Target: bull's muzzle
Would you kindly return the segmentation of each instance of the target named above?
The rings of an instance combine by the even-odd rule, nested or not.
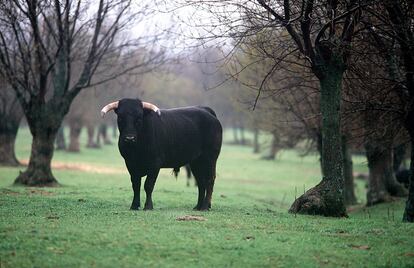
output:
[[[133,135],[128,135],[124,137],[124,141],[127,143],[135,143],[137,141],[137,137]]]

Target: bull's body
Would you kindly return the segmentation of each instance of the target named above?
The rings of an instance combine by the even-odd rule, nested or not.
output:
[[[150,110],[142,110],[142,113],[134,111],[133,104],[138,106],[137,100],[125,99],[119,102],[119,107],[115,110],[118,115],[118,124],[120,135],[118,144],[120,152],[125,161],[128,170],[131,176],[131,180],[134,192],[134,199],[130,209],[138,209],[140,205],[140,193],[141,177],[147,176],[144,187],[147,195],[144,209],[153,209],[151,196],[160,168],[172,168],[176,170],[188,163],[198,184],[199,192],[198,202],[195,209],[206,210],[211,206],[211,197],[214,184],[216,169],[216,162],[222,145],[222,126],[211,109],[207,107],[190,107],[160,110],[160,115]]]

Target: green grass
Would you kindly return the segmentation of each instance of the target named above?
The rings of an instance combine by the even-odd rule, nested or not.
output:
[[[53,188],[29,188],[12,186],[13,181],[21,168],[0,168],[0,267],[211,267],[414,267],[414,225],[401,223],[403,200],[366,209],[361,205],[354,207],[348,218],[341,219],[288,214],[287,211],[295,196],[295,187],[298,195],[320,181],[319,163],[316,154],[301,158],[293,151],[284,151],[276,161],[262,161],[258,155],[253,155],[250,148],[224,145],[218,164],[218,174],[213,199],[213,209],[208,212],[196,212],[191,209],[196,203],[197,188],[185,186],[184,171],[176,180],[171,174],[171,170],[164,170],[159,176],[153,196],[155,210],[151,211],[130,211],[129,207],[132,200],[132,188],[123,162],[115,144],[99,150],[82,148],[81,154],[55,152],[55,164],[70,163],[70,168],[53,170],[62,187]],[[24,129],[19,132],[17,144],[17,154],[20,159],[28,159],[30,150],[30,134]],[[185,215],[201,215],[207,221],[177,221],[176,218]],[[364,159],[354,158],[357,171],[366,171]],[[359,181],[357,191],[360,202],[364,202],[364,184]],[[72,169],[80,162],[85,169]]]

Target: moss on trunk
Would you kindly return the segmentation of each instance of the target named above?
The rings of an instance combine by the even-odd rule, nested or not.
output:
[[[58,185],[57,181],[54,177],[51,171],[51,161],[53,156],[54,148],[54,142],[57,130],[47,129],[43,129],[33,133],[33,138],[30,158],[28,168],[15,179],[15,184],[21,184],[29,186],[54,186]]]
[[[324,75],[319,75],[321,90],[321,96],[320,105],[322,117],[322,152],[321,156],[322,160],[322,169],[323,179],[318,185],[308,191],[294,202],[289,210],[291,213],[314,214],[318,215],[339,217],[346,216],[346,212],[343,189],[344,188],[343,171],[343,163],[341,151],[340,114],[341,88],[344,69],[339,60],[330,66],[325,66],[322,71]]]

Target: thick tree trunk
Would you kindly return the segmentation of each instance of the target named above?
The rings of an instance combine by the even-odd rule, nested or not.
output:
[[[368,183],[367,200],[367,205],[370,206],[380,203],[390,201],[391,199],[390,195],[386,189],[384,176],[386,172],[384,168],[388,165],[387,158],[384,157],[383,152],[380,148],[371,142],[367,142],[365,145],[367,161],[368,161],[369,175]]]
[[[101,124],[99,130],[100,134],[103,139],[104,144],[107,145],[113,144],[112,143],[109,138],[107,129],[108,129],[106,124]]]
[[[92,125],[88,125],[87,128],[87,133],[88,139],[86,147],[89,148],[100,148],[100,145],[94,142],[95,128],[96,127]],[[98,134],[99,136],[99,133]]]
[[[66,150],[66,142],[64,134],[64,128],[63,126],[59,128],[56,138],[56,150]]]
[[[408,144],[404,143],[394,147],[393,152],[393,169],[395,173],[399,171],[402,165],[403,165],[403,168],[406,168],[405,165],[404,161],[407,149],[407,145]]]
[[[37,118],[36,127],[30,126],[33,138],[30,158],[28,168],[16,178],[15,183],[18,184],[23,184],[29,186],[55,186],[58,184],[51,171],[51,162],[54,151],[54,142],[59,126],[51,126],[54,122],[48,122],[47,118],[43,115],[42,119]]]
[[[407,202],[406,200],[406,205],[405,210],[403,216],[403,221],[406,222],[414,222],[414,110],[413,110],[408,114],[408,119],[406,123],[406,127],[409,133],[411,141],[411,154],[410,169],[409,188],[409,192]]]
[[[16,157],[15,152],[15,142],[19,127],[20,122],[23,115],[22,110],[18,102],[14,99],[14,95],[8,95],[10,91],[6,88],[2,88],[0,82],[0,90],[4,90],[0,94],[4,94],[2,99],[0,101],[0,165],[11,166],[16,166],[20,164]]]
[[[346,136],[343,136],[342,143],[342,153],[343,157],[344,173],[344,201],[346,205],[354,205],[358,202],[357,201],[355,194],[354,180],[353,173],[353,167],[352,156],[348,148],[347,140]]]
[[[254,136],[253,153],[255,153],[256,154],[260,152],[259,135],[259,131],[256,127],[254,130]]]
[[[269,154],[268,155],[263,157],[263,159],[268,160],[275,160],[278,152],[280,140],[278,135],[277,132],[274,131],[272,134],[272,141]]]
[[[392,145],[388,145],[384,150],[383,154],[386,162],[383,168],[384,168],[384,181],[387,192],[392,196],[399,197],[403,197],[407,196],[408,193],[404,186],[397,181],[395,175],[393,167],[394,163],[393,156],[393,150]]]
[[[79,121],[75,120],[69,123],[70,131],[70,142],[67,150],[70,152],[79,152],[80,150],[80,144],[79,140],[81,132],[82,126],[82,125]]]
[[[393,169],[393,160],[392,145],[387,145],[379,146],[374,143],[376,142],[367,142],[365,146],[368,163],[369,173],[369,178],[367,196],[367,205],[369,206],[384,202],[387,202],[391,200],[391,196],[395,196],[402,197],[407,195],[405,188],[401,184],[396,181],[395,175]]]
[[[344,200],[344,195],[343,162],[341,150],[340,113],[341,90],[342,80],[344,70],[339,62],[332,66],[325,66],[324,75],[320,76],[321,94],[320,104],[322,117],[322,169],[323,179],[318,185],[308,191],[293,203],[289,211],[292,213],[313,214],[339,217],[346,216],[346,210]]]
[[[18,127],[16,127],[16,129],[10,132],[5,132],[7,133],[1,132],[0,135],[0,165],[11,166],[17,166],[20,164],[16,157],[14,148],[15,146],[15,140],[17,135]]]

